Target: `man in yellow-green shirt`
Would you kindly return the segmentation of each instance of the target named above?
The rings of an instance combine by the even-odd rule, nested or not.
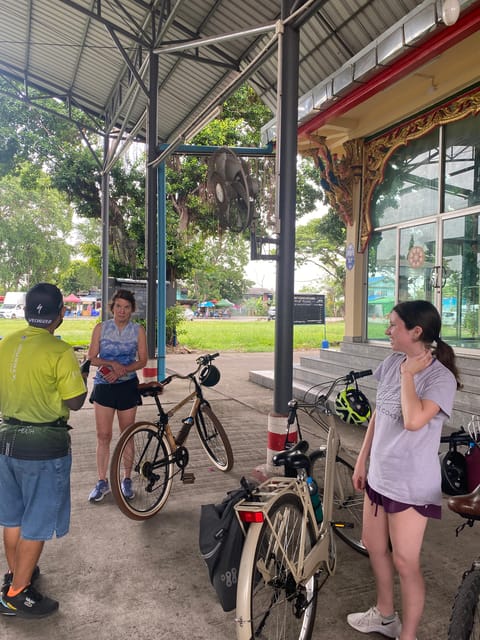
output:
[[[34,618],[48,615],[58,610],[58,602],[39,593],[30,583],[39,575],[38,563],[45,541],[55,536],[60,537],[68,533],[70,518],[70,480],[71,458],[69,428],[67,422],[70,410],[80,410],[86,397],[86,387],[72,347],[55,337],[54,332],[62,322],[65,311],[62,294],[56,286],[48,283],[40,283],[28,291],[26,296],[25,315],[28,325],[0,341],[0,410],[3,420],[0,424],[0,483],[3,498],[0,502],[0,523],[4,528],[5,555],[9,567],[1,590],[0,613],[4,615]]]

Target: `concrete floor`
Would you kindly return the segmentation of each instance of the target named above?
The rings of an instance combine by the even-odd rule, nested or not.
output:
[[[234,612],[224,613],[209,582],[206,567],[198,550],[198,529],[201,504],[220,501],[228,489],[237,488],[241,475],[251,476],[266,460],[267,415],[272,406],[272,392],[248,381],[249,371],[273,368],[273,354],[224,353],[217,361],[222,374],[221,382],[206,395],[226,428],[234,450],[235,464],[231,473],[222,474],[209,463],[195,436],[191,436],[187,444],[190,454],[190,467],[196,477],[195,485],[182,485],[176,477],[168,503],[157,516],[146,522],[129,521],[116,507],[111,494],[98,504],[90,504],[86,499],[96,481],[95,458],[95,429],[92,405],[87,402],[84,408],[71,416],[74,461],[72,475],[72,520],[70,535],[47,543],[41,559],[41,577],[37,585],[40,591],[61,601],[58,614],[36,622],[0,616],[0,637],[4,640],[86,640],[117,640],[174,638],[178,640],[235,640]],[[478,551],[478,531],[467,529],[457,539],[454,534],[459,519],[445,509],[442,521],[430,521],[424,547],[423,564],[427,588],[426,608],[418,640],[445,639],[452,600],[463,571]],[[375,602],[374,586],[368,560],[338,541],[338,573],[325,584],[320,596],[313,640],[354,640],[363,636],[350,629],[345,621],[347,613],[366,609]],[[167,368],[185,373],[194,368],[195,354],[176,354],[167,356]],[[185,395],[185,383],[175,382],[165,392],[163,401],[167,404]],[[363,433],[356,427],[346,427],[345,440],[352,451],[359,444]],[[149,401],[137,411],[139,419],[155,418],[155,408]]]

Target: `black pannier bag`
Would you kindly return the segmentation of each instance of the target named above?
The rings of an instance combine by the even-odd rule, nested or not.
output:
[[[242,499],[251,499],[251,492],[255,485],[251,484],[242,476],[240,489],[229,491],[221,503],[202,505],[200,519],[199,542],[200,552],[208,567],[209,577],[224,611],[232,611],[236,606],[236,598],[239,568],[244,541],[244,534],[235,512],[234,506]]]

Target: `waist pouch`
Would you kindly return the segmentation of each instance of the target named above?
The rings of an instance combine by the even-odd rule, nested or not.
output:
[[[59,458],[68,455],[71,450],[71,439],[68,431],[71,427],[63,420],[45,424],[32,424],[17,420],[7,418],[0,426],[0,454],[17,459],[32,460],[39,460]]]

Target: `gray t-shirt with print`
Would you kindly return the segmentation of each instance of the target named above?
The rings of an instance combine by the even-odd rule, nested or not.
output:
[[[422,428],[416,431],[409,431],[404,428],[400,396],[400,366],[405,357],[402,353],[394,352],[373,372],[379,383],[377,391],[375,427],[370,456],[368,483],[374,490],[391,499],[418,506],[429,504],[441,505],[441,473],[438,452],[443,423],[451,415],[456,389],[456,380],[452,372],[436,359],[425,369],[413,377],[418,397],[434,401],[440,408],[438,414]]]

